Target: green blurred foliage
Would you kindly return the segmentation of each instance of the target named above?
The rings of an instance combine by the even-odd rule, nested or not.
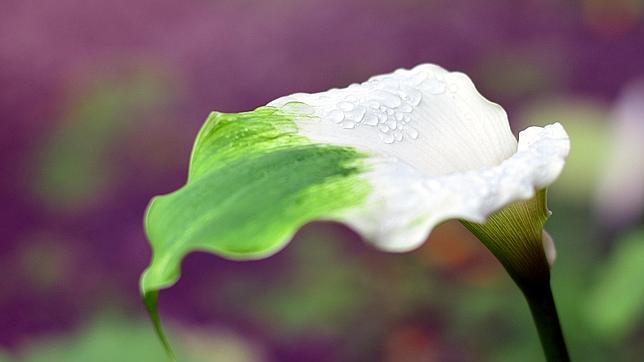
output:
[[[242,315],[250,315],[263,323],[274,326],[277,332],[285,339],[313,331],[320,336],[332,336],[340,334],[359,323],[366,313],[382,311],[384,315],[401,316],[408,311],[424,305],[432,293],[432,279],[430,274],[425,272],[417,257],[396,255],[385,257],[374,265],[360,255],[349,252],[343,234],[322,224],[309,226],[288,249],[291,262],[286,270],[271,283],[271,288],[265,288],[266,281],[252,274],[226,280],[215,289],[212,302],[225,307],[234,301],[236,312]],[[406,261],[399,264],[398,257]],[[376,319],[371,323],[380,323]]]
[[[644,284],[643,280],[644,272],[644,229],[640,229],[625,236],[618,241],[617,246],[608,260],[598,265],[596,274],[597,281],[592,287],[585,303],[585,311],[590,325],[598,335],[613,342],[623,341],[631,333],[636,332],[638,328],[643,332],[642,323],[644,319]]]
[[[129,319],[124,315],[112,313],[104,313],[91,323],[74,334],[49,338],[45,337],[34,340],[15,355],[0,352],[0,362],[115,362],[132,362],[163,361],[168,358],[159,344],[158,339],[147,322]],[[177,353],[180,361],[191,362],[258,362],[264,360],[261,349],[238,336],[229,332],[216,330],[208,331],[180,328],[175,328],[174,338],[177,342]]]
[[[486,86],[484,94],[490,91],[492,95],[500,95],[506,101],[519,99],[549,89],[557,88],[562,81],[561,76],[563,71],[556,66],[561,67],[561,63],[552,59],[547,59],[553,57],[553,50],[546,51],[542,49],[529,47],[524,49],[498,49],[486,55],[480,62],[478,72],[481,76],[481,84]]]
[[[114,183],[119,171],[112,156],[116,146],[122,144],[119,140],[124,136],[127,128],[137,123],[144,114],[151,112],[168,101],[169,93],[169,86],[164,76],[153,71],[144,69],[136,69],[120,74],[106,75],[76,89],[70,102],[64,110],[57,127],[37,151],[36,155],[32,191],[42,202],[46,206],[56,211],[84,208],[99,200]]]
[[[251,299],[250,311],[268,322],[278,324],[285,335],[292,336],[305,332],[314,325],[316,333],[323,335],[334,335],[341,331],[352,318],[358,315],[365,306],[364,296],[369,292],[368,280],[360,269],[360,265],[350,261],[348,255],[342,253],[341,246],[337,243],[314,235],[311,240],[301,240],[301,244],[293,249],[297,256],[292,267],[295,272],[285,278],[283,286],[266,290],[261,299]],[[334,260],[334,266],[329,269],[328,260]]]
[[[13,262],[17,264],[14,269],[26,278],[35,289],[44,292],[51,291],[70,277],[74,251],[70,248],[60,246],[67,244],[67,240],[51,232],[36,232],[26,236],[21,242]]]

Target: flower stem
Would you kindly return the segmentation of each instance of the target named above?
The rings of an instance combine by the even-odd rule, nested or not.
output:
[[[555,304],[549,281],[544,282],[546,283],[528,284],[521,288],[530,308],[540,338],[541,344],[548,362],[566,362],[571,360],[567,349]]]

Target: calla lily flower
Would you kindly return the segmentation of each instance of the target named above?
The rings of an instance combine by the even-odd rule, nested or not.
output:
[[[339,221],[358,231],[365,239],[383,250],[401,252],[412,250],[424,242],[433,228],[446,220],[459,219],[486,244],[510,272],[521,278],[533,268],[549,270],[543,245],[552,246],[551,238],[542,236],[543,223],[548,215],[544,190],[560,175],[569,151],[569,138],[560,124],[527,128],[515,139],[503,108],[481,96],[470,79],[464,73],[450,72],[433,64],[423,64],[408,70],[400,69],[390,74],[376,76],[363,83],[315,94],[298,93],[277,99],[251,112],[232,114],[212,113],[199,133],[193,150],[187,184],[176,192],[155,198],[148,208],[145,227],[154,251],[152,263],[142,276],[141,287],[151,306],[156,302],[156,291],[176,283],[182,258],[193,250],[206,250],[232,259],[249,259],[266,257],[282,249],[302,225],[318,219]]]

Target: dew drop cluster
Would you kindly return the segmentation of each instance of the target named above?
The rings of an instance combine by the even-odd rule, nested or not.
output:
[[[325,121],[334,123],[345,130],[350,130],[362,128],[369,128],[375,131],[382,142],[389,144],[399,143],[408,140],[417,140],[420,136],[418,128],[422,127],[418,115],[412,117],[412,113],[422,105],[431,112],[431,98],[435,96],[448,96],[455,98],[459,88],[455,82],[446,82],[444,69],[425,64],[409,70],[405,69],[399,69],[390,74],[374,76],[365,82],[352,84],[346,88],[329,90],[325,92],[311,94],[299,93],[276,100],[273,104],[282,104],[293,101],[305,103],[314,107],[318,115]]]
[[[407,139],[416,140],[419,136],[418,130],[414,127],[411,114],[423,101],[423,94],[432,95],[438,95],[443,93],[449,88],[440,76],[426,69],[420,68],[409,70],[400,69],[392,74],[376,76],[361,84],[353,84],[343,89],[333,89],[319,95],[318,101],[326,106],[321,115],[325,119],[336,123],[345,129],[354,129],[360,127],[370,127],[377,131],[380,139],[387,144],[402,142]]]

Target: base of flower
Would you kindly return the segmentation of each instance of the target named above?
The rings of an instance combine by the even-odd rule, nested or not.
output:
[[[462,224],[476,236],[501,263],[523,293],[528,303],[539,334],[542,346],[548,362],[561,362],[570,361],[559,320],[550,285],[550,262],[553,258],[553,250],[549,250],[550,258],[548,258],[543,246],[552,248],[552,239],[544,241],[544,237],[550,238],[543,230],[543,226],[549,215],[546,203],[546,190],[542,189],[537,192],[533,198],[513,203],[489,216],[485,223],[481,224],[461,220]]]

